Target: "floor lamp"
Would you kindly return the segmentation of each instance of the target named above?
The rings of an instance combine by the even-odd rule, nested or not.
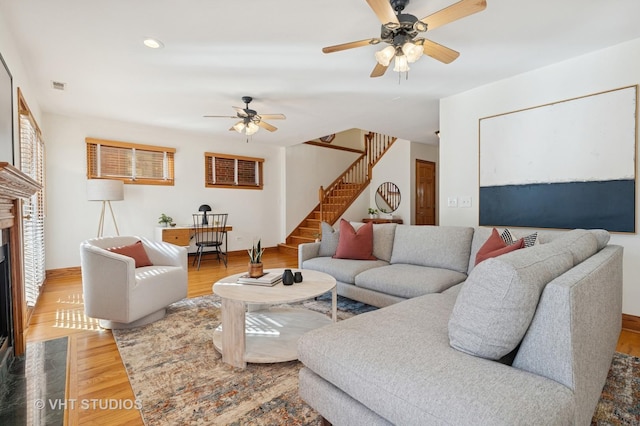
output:
[[[103,237],[105,212],[107,204],[111,214],[117,235],[119,236],[119,231],[117,226],[116,219],[111,206],[111,201],[119,201],[124,199],[124,183],[120,180],[98,179],[91,179],[87,181],[87,196],[89,201],[102,201],[102,207],[100,216],[97,237]]]

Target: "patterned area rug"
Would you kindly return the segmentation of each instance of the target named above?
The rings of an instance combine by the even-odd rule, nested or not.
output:
[[[114,330],[114,335],[136,398],[142,405],[141,412],[145,425],[282,425],[319,425],[319,415],[298,397],[298,372],[302,364],[297,361],[273,364],[248,364],[245,370],[236,369],[221,362],[221,356],[213,347],[212,339],[213,331],[220,322],[219,298],[212,295],[181,301],[170,306],[166,317],[158,322],[132,330]],[[640,358],[616,353],[609,376],[593,420],[592,425],[640,425]],[[376,308],[346,298],[338,297],[338,318],[341,320]],[[307,308],[330,315],[330,298],[322,298],[302,303]]]

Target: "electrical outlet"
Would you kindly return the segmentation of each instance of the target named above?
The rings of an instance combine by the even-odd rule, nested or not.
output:
[[[452,207],[454,208],[458,206],[458,201],[456,197],[449,197],[447,201],[447,207]]]
[[[472,197],[470,196],[463,196],[459,197],[459,207],[464,208],[470,208],[472,204]]]

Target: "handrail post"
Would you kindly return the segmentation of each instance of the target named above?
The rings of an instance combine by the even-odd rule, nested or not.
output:
[[[319,195],[320,215],[320,220],[321,222],[324,221],[323,206],[323,204],[325,193],[323,186],[320,186],[319,191]]]

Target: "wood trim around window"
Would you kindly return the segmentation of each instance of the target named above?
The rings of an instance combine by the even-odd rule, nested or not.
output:
[[[205,187],[210,188],[243,189],[263,190],[263,164],[265,160],[261,158],[243,156],[218,153],[204,152],[205,183]],[[235,160],[234,170],[235,184],[230,184],[226,183],[222,184],[218,183],[214,183],[217,176],[214,176],[215,162],[215,158],[222,159]],[[253,162],[255,167],[255,178],[257,182],[251,184],[241,183],[238,177],[238,161]]]

